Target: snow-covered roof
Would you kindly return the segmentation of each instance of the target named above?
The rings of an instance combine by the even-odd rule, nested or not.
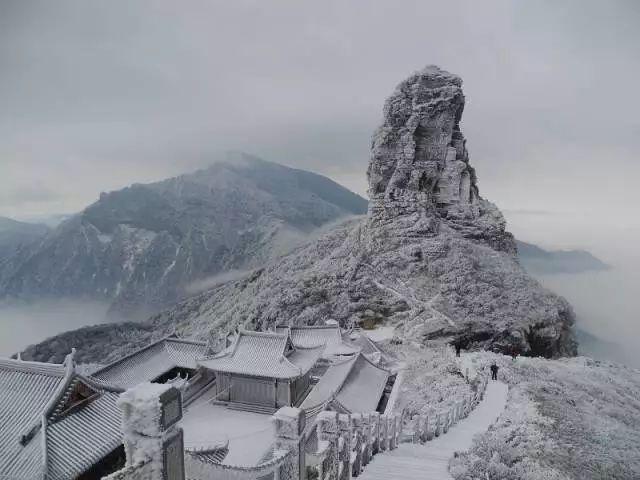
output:
[[[349,413],[364,413],[375,411],[382,395],[390,372],[375,365],[362,354],[348,358],[335,361],[330,366],[302,403],[301,408],[308,410],[315,410],[318,406],[335,401]]]
[[[337,355],[351,355],[356,353],[360,350],[356,346],[352,345],[348,340],[343,338],[341,330],[338,324],[329,324],[331,325],[308,326],[280,326],[275,330],[280,333],[284,333],[288,330],[293,343],[296,347],[305,348],[311,348],[325,345],[326,347],[323,355],[326,357]]]
[[[358,357],[354,365],[334,400],[344,407],[350,412],[370,412],[375,411],[381,398],[388,379],[390,375],[388,371],[379,367],[371,362],[366,356],[361,354]]]
[[[292,345],[288,333],[260,332],[253,332],[241,330],[238,334],[233,344],[222,352],[209,358],[199,361],[199,364],[211,370],[232,373],[273,378],[295,378],[305,374],[312,368],[322,354],[325,346],[317,346],[313,348],[296,347]]]
[[[175,367],[194,369],[198,366],[196,360],[206,356],[208,348],[205,343],[172,337],[168,337],[160,340],[130,354],[93,373],[94,377],[126,388],[138,385],[143,382],[152,381]]]
[[[120,428],[121,414],[116,402],[120,390],[79,374],[75,370],[71,354],[63,365],[7,359],[0,359],[0,464],[0,478],[43,478],[44,474],[52,480],[75,478],[117,447],[122,443]],[[90,394],[90,398],[81,403],[72,404],[74,395],[79,389]]]
[[[368,334],[362,332],[353,332],[344,334],[345,341],[348,339],[351,344],[360,349],[362,353],[368,356],[374,354],[381,353],[381,352],[377,345],[371,339]]]

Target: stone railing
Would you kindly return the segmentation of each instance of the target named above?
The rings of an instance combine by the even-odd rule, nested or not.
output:
[[[396,449],[401,442],[425,442],[443,434],[460,419],[466,417],[483,398],[488,380],[483,376],[475,393],[469,395],[445,411],[431,417],[419,416],[409,419],[397,414],[381,414],[377,412],[365,414],[341,414],[330,411],[320,411],[314,416],[308,416],[301,408],[283,407],[273,415],[275,433],[273,452],[268,459],[254,466],[237,466],[201,460],[185,452],[181,429],[175,424],[182,416],[182,403],[176,399],[177,390],[170,387],[144,385],[125,392],[122,396],[124,440],[127,462],[125,468],[105,478],[109,480],[328,480],[348,480],[359,475],[374,455]],[[307,426],[307,418],[313,418],[312,423]]]
[[[297,477],[294,479],[288,475],[288,468],[292,461],[293,453],[288,450],[278,450],[273,453],[273,457],[269,460],[256,466],[238,466],[215,463],[204,463],[193,460],[189,455],[185,455],[185,468],[188,473],[186,478],[189,480],[253,480],[265,478],[272,480],[283,480],[287,479],[297,480]]]
[[[185,455],[185,467],[187,480],[255,480],[259,479],[278,480],[299,480],[304,478],[304,435],[306,424],[306,417],[303,410],[290,407],[283,407],[272,416],[275,429],[275,435],[273,453],[268,460],[253,466],[239,466],[220,463],[202,462],[193,458],[189,454]]]
[[[148,479],[154,478],[154,473],[152,461],[148,460],[127,466],[120,470],[103,478],[103,480],[125,480]]]
[[[324,411],[319,413],[312,427],[307,430],[305,445],[305,457],[307,480],[346,480],[359,475],[375,454],[396,448],[402,435],[402,420],[400,415],[381,415],[376,412],[368,414],[352,414],[346,415],[328,411]]]
[[[401,440],[402,442],[423,443],[441,435],[447,432],[449,428],[461,419],[466,417],[484,397],[488,381],[487,377],[482,377],[475,393],[466,396],[447,409],[434,415],[429,416],[425,415],[417,415],[408,419],[409,426],[405,427]]]

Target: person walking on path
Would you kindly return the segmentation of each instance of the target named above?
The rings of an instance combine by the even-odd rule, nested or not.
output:
[[[460,343],[456,343],[455,345],[456,357],[460,357],[461,348],[461,344]]]
[[[497,375],[499,367],[497,366],[495,362],[490,366],[491,374],[492,381],[493,380],[497,380]]]

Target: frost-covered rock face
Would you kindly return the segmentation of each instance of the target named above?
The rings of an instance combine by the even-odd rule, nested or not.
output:
[[[460,78],[431,65],[410,77],[399,85],[385,104],[383,122],[374,135],[371,160],[367,171],[370,197],[369,217],[372,236],[386,236],[389,228],[393,229],[393,235],[422,238],[437,235],[441,228],[452,228],[467,238],[484,242],[501,251],[516,252],[513,237],[505,231],[505,221],[498,209],[492,204],[480,198],[475,171],[470,165],[465,139],[460,126],[465,101]]]
[[[208,336],[211,330],[232,329],[239,325],[264,329],[280,323],[314,324],[335,318],[342,326],[369,325],[384,322],[395,326],[400,339],[424,342],[435,339],[460,341],[467,345],[550,357],[577,353],[571,329],[575,317],[568,302],[541,287],[517,262],[513,238],[505,229],[505,221],[497,207],[481,198],[459,125],[464,104],[460,78],[430,66],[402,83],[386,103],[383,123],[374,138],[368,172],[371,198],[367,217],[344,222],[319,239],[257,269],[243,279],[230,282],[185,301],[150,320],[157,335],[177,329],[178,333]]]

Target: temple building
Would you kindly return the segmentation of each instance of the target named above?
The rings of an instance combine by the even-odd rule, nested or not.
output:
[[[0,358],[0,479],[96,480],[123,467],[125,457],[121,427],[123,416],[117,401],[121,393],[140,384],[169,384],[178,395],[184,414],[176,424],[184,433],[184,449],[190,464],[260,465],[272,456],[274,434],[272,416],[281,407],[301,407],[308,422],[323,410],[345,413],[384,411],[394,376],[378,364],[381,352],[375,344],[357,332],[342,332],[337,324],[309,327],[277,327],[275,331],[263,332],[240,330],[207,343],[168,336],[103,367],[89,375],[79,373],[71,353],[62,365]]]
[[[358,347],[351,344],[351,342],[345,339],[340,328],[337,324],[327,324],[329,325],[309,326],[280,326],[276,328],[276,332],[286,334],[288,333],[294,346],[300,348],[311,348],[325,346],[322,357],[328,359],[338,356],[353,355],[361,351]]]
[[[200,366],[214,373],[217,379],[215,388],[218,401],[261,406],[275,410],[280,407],[297,405],[310,388],[310,372],[325,350],[324,343],[313,346],[295,346],[289,333],[286,329],[280,333],[274,332],[259,332],[239,331],[232,345],[218,354],[198,362]]]

